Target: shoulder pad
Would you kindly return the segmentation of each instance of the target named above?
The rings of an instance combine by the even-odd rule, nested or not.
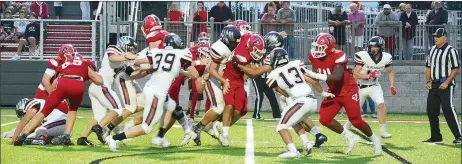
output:
[[[57,67],[59,67],[60,63],[56,60],[54,59],[50,59],[47,64],[48,68],[55,69]]]
[[[343,63],[347,63],[348,61],[348,57],[347,59],[346,54],[342,51],[335,51],[334,55],[333,53],[334,56],[333,57],[335,58],[335,62],[336,64]]]

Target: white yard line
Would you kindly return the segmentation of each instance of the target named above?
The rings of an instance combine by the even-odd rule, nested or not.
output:
[[[252,119],[248,119],[246,120],[247,126],[246,124],[247,134],[246,142],[245,157],[245,164],[253,164],[255,163],[254,148],[254,134],[253,130]]]
[[[13,124],[20,122],[18,121],[14,121],[12,122],[1,124],[1,127]]]

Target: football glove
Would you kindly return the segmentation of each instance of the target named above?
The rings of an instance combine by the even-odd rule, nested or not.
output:
[[[397,92],[395,88],[396,87],[390,87],[390,92],[392,95],[396,95],[397,93]]]
[[[375,79],[379,77],[380,77],[380,72],[376,71],[372,71],[369,75],[370,80],[371,79]]]

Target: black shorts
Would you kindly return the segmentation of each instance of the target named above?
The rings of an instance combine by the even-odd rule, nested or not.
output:
[[[331,33],[331,35],[333,35],[336,41],[336,45],[345,45],[346,39],[346,34],[344,33]]]

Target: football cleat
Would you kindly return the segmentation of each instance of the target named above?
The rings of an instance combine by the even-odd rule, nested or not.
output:
[[[460,137],[456,138],[453,142],[453,144],[461,144],[462,142],[462,137]]]
[[[99,141],[103,144],[105,144],[106,143],[103,137],[104,131],[103,133],[103,129],[100,125],[96,125],[92,127],[92,131],[97,135]]]
[[[355,135],[350,136],[352,137],[347,137],[348,146],[346,152],[346,154],[349,154],[357,144],[358,143],[360,139],[359,136]]]
[[[89,141],[86,137],[80,137],[79,139],[78,137],[77,144],[77,145],[88,146],[94,146],[94,144]]]
[[[311,152],[313,147],[313,143],[309,141],[309,142],[304,143],[303,152],[304,155],[306,156],[310,154],[311,154]]]
[[[300,157],[300,153],[298,151],[294,152],[288,151],[284,153],[279,155],[278,157],[281,158],[295,158]]]
[[[186,132],[185,131],[185,135],[181,143],[180,142],[180,146],[183,146],[187,144],[192,140],[194,140],[199,136],[197,135],[201,135],[199,134],[201,133],[197,134],[194,132],[190,130]],[[200,145],[200,142],[201,144],[200,139],[199,137],[199,141],[195,141],[195,142],[199,142]]]
[[[373,140],[372,140],[374,147],[374,155],[381,155],[382,151],[382,146],[380,141],[376,136],[375,138],[377,139]]]
[[[393,137],[392,136],[392,135],[385,131],[382,131],[380,135],[381,135],[381,137],[385,139]]]
[[[217,137],[221,135],[223,131],[223,123],[219,121],[214,121],[213,124],[213,128],[212,128],[214,131],[214,133]]]
[[[350,130],[351,129],[351,125],[352,125],[350,121],[347,120],[345,124],[343,126],[344,129]]]
[[[107,136],[105,139],[108,143],[110,150],[110,151],[115,152],[117,151],[117,147],[118,141],[115,140],[111,137],[113,136]]]
[[[320,146],[326,142],[327,142],[328,139],[327,136],[323,135],[325,134],[319,133],[316,135],[316,140],[314,146],[314,147],[319,148],[320,148]]]
[[[62,135],[55,137],[51,140],[51,144],[56,145],[64,145],[68,146],[71,145],[75,145],[71,142],[70,137],[70,136],[66,134]]]
[[[222,146],[227,147],[229,146],[229,142],[228,138],[223,136],[224,135],[220,135],[219,140]]]
[[[441,140],[434,140],[430,138],[431,139],[428,139],[421,142],[423,142],[429,144],[441,144],[444,142]]]
[[[171,144],[169,141],[164,138],[161,138],[156,136],[156,137],[153,138],[152,143],[152,144],[162,147],[169,147]]]

